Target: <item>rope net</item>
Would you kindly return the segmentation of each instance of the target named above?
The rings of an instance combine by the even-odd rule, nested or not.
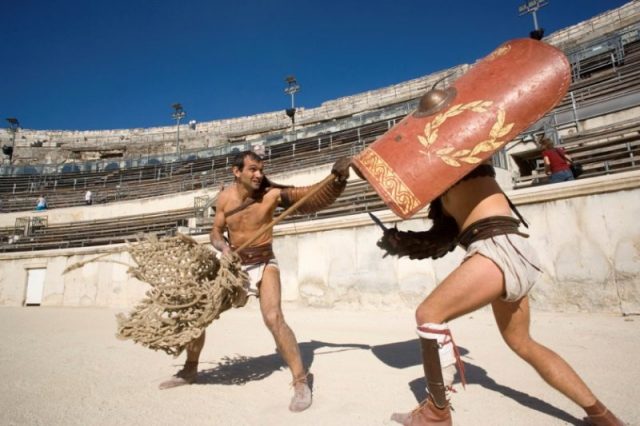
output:
[[[117,338],[128,339],[154,350],[161,350],[177,358],[189,343],[200,336],[209,324],[219,317],[221,313],[231,308],[244,306],[247,301],[247,294],[243,286],[247,279],[246,273],[242,271],[240,260],[237,255],[223,256],[219,261],[209,248],[199,244],[190,237],[178,234],[174,237],[159,239],[153,236],[129,245],[127,250],[137,266],[130,267],[129,273],[141,281],[148,283],[151,287],[146,293],[146,297],[139,302],[128,315],[121,314],[117,315]]]

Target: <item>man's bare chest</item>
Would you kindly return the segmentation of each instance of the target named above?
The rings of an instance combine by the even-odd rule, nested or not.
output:
[[[252,200],[251,204],[246,201],[237,201],[230,204],[228,211],[232,213],[231,215],[225,212],[227,227],[231,229],[236,229],[244,227],[251,227],[265,223],[271,220],[275,208],[275,204],[266,199],[260,200]]]

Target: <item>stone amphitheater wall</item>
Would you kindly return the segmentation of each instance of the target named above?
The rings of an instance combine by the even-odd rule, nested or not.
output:
[[[545,272],[531,294],[531,303],[536,309],[565,312],[604,312],[622,314],[640,314],[640,220],[640,170],[571,182],[527,188],[508,193],[530,225],[530,240],[540,257],[540,263]],[[381,233],[365,214],[277,225],[274,244],[281,268],[284,300],[319,307],[345,306],[390,309],[400,306],[414,306],[460,262],[463,254],[460,249],[437,261],[413,261],[383,256],[375,244]],[[66,267],[118,247],[117,246],[0,254],[0,306],[19,306],[24,303],[28,268],[46,268],[43,306],[94,306],[130,308],[143,296],[146,285],[128,276],[124,265],[110,262],[96,262],[67,274],[61,274]],[[399,224],[400,229],[422,230],[429,226],[423,214]],[[131,264],[127,253],[115,253],[106,259]],[[377,216],[390,223],[398,219],[390,212],[381,211]],[[209,239],[205,235],[197,237],[203,244]],[[309,181],[316,178],[309,173]]]
[[[48,163],[57,163],[65,160],[64,155],[69,156],[69,152],[100,149],[126,150],[128,155],[170,152],[174,149],[176,141],[176,126],[147,128],[80,131],[68,131],[19,129],[16,140],[17,156],[22,152],[22,160],[31,159],[48,158]],[[298,108],[296,114],[298,126],[303,126],[377,109],[416,98],[435,82],[445,76],[462,72],[467,66],[459,66],[454,68],[442,71],[381,89],[328,101],[316,108]],[[195,149],[212,147],[227,143],[231,139],[237,138],[241,140],[252,135],[260,135],[290,128],[290,119],[281,111],[277,111],[249,116],[198,123],[195,129],[190,129],[188,125],[180,125],[181,145],[184,149]],[[11,136],[5,128],[0,134],[0,144],[11,144]]]

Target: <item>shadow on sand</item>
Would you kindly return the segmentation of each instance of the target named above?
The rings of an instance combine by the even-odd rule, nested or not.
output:
[[[490,377],[484,369],[468,362],[464,362],[466,380],[468,384],[477,384],[485,388],[499,393],[526,407],[543,413],[573,425],[581,425],[584,423],[570,414],[548,403],[521,391],[500,384]],[[405,341],[371,347],[372,352],[383,363],[394,368],[405,368],[422,364],[420,348],[418,339]],[[427,397],[424,377],[420,377],[410,382],[409,387],[418,402],[422,401]],[[461,357],[470,352],[464,348],[458,347]],[[459,377],[456,373],[456,378],[459,383]],[[523,368],[527,367],[523,361]]]
[[[285,363],[278,353],[255,357],[237,356],[222,358],[215,367],[199,371],[197,384],[208,384],[241,385],[253,381],[261,380],[286,367]],[[370,345],[345,343],[338,344],[312,340],[308,342],[303,342],[299,344],[303,364],[306,370],[310,370],[315,356],[345,351],[354,350],[370,349]],[[315,354],[316,350],[322,348],[334,348],[330,350],[324,351],[320,354]]]
[[[416,339],[406,341],[374,346],[354,343],[332,343],[313,340],[299,344],[302,360],[306,370],[310,370],[315,356],[353,350],[370,350],[378,360],[390,367],[400,369],[422,365],[419,343]],[[242,385],[249,382],[261,380],[286,367],[284,362],[278,353],[255,357],[235,356],[222,358],[215,367],[199,371],[197,384]],[[505,396],[528,408],[538,411],[573,425],[579,425],[583,424],[581,420],[562,410],[548,403],[526,393],[498,383],[487,374],[486,370],[468,362],[464,362],[467,384],[476,384]],[[422,401],[426,398],[424,377],[420,377],[407,383],[417,402]],[[465,348],[459,347],[461,357],[469,353]],[[327,349],[317,355],[314,351],[323,348]]]

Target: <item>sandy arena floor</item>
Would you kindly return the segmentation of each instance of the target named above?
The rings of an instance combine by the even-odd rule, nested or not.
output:
[[[3,338],[0,361],[3,384],[0,390],[1,425],[388,425],[391,412],[411,410],[425,396],[418,346],[413,330],[413,312],[407,308],[394,311],[356,310],[325,310],[285,306],[286,319],[298,337],[304,361],[315,375],[314,404],[305,412],[294,414],[287,409],[291,394],[289,373],[276,353],[272,339],[262,322],[256,304],[227,313],[209,328],[207,342],[201,358],[199,382],[195,385],[161,391],[156,386],[177,371],[185,356],[176,359],[115,338],[115,310],[91,308],[0,308],[0,334]],[[481,311],[452,322],[453,334],[462,351],[469,385],[454,395],[454,425],[581,425],[582,411],[544,383],[530,367],[513,354],[501,340],[489,311]],[[640,425],[639,387],[640,375],[640,318],[585,314],[559,314],[533,312],[532,335],[566,358],[605,403],[631,425]]]

